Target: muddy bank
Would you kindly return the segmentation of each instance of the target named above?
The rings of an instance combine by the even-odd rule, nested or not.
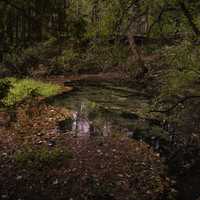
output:
[[[19,188],[20,194],[25,200],[29,196],[23,196],[23,191],[35,197],[32,192],[39,191],[42,197],[44,191],[46,197],[53,192],[58,192],[58,199],[63,198],[62,189],[72,192],[68,182],[63,181],[62,177],[66,177],[62,173],[68,166],[68,161],[66,166],[61,164],[62,167],[57,171],[55,165],[51,165],[52,169],[42,172],[44,174],[37,174],[38,172],[33,170],[30,175],[24,168],[17,169],[19,173],[14,180],[15,175],[11,173],[9,180],[5,178],[6,170],[6,166],[10,166],[9,170],[14,171],[16,164],[12,159],[18,149],[22,153],[26,147],[36,152],[39,157],[39,161],[44,157],[41,149],[45,148],[44,155],[48,157],[42,161],[48,162],[52,149],[56,150],[56,154],[60,160],[60,151],[57,152],[57,148],[69,151],[68,146],[74,150],[78,150],[79,139],[74,138],[80,138],[87,141],[97,141],[99,150],[96,154],[95,149],[88,150],[90,142],[83,149],[79,149],[80,157],[76,154],[79,159],[78,163],[84,159],[85,154],[94,159],[99,159],[98,152],[103,151],[108,138],[117,138],[115,146],[123,137],[127,141],[134,141],[143,149],[143,144],[158,157],[160,163],[164,164],[168,167],[164,167],[165,174],[162,176],[170,176],[172,183],[170,191],[171,199],[177,199],[177,192],[181,200],[190,198],[195,200],[198,195],[198,189],[199,183],[196,177],[199,172],[191,173],[190,160],[185,159],[185,154],[177,155],[177,159],[169,159],[176,153],[177,145],[175,140],[176,134],[175,128],[169,124],[163,122],[159,119],[148,116],[148,109],[151,103],[151,96],[144,90],[133,89],[128,86],[121,86],[105,81],[99,80],[99,82],[92,81],[88,83],[83,78],[83,82],[75,79],[76,80],[61,81],[60,85],[64,85],[65,82],[69,83],[73,83],[73,90],[68,91],[40,102],[24,105],[18,108],[17,116],[18,120],[5,129],[1,129],[2,141],[0,141],[1,147],[0,149],[3,161],[2,171],[5,171],[2,181],[10,184],[13,182],[13,192],[10,197],[6,194],[2,195],[8,199],[12,199],[17,190],[16,184],[22,180],[26,182],[28,187],[34,186],[32,191],[27,188]],[[103,189],[101,193],[105,192],[105,196],[98,196],[100,198],[116,199],[108,191]],[[31,154],[24,157],[29,160],[38,162],[36,157]],[[54,173],[55,169],[59,174],[58,178],[47,174]],[[165,189],[160,194],[159,198],[168,194]],[[197,169],[199,165],[195,163],[193,171]],[[121,161],[116,167],[123,168]],[[41,181],[40,188],[34,183]],[[151,192],[148,191],[146,198],[151,196]],[[155,176],[159,176],[160,171],[158,169]],[[42,176],[38,179],[34,179],[33,176]],[[25,172],[25,181],[21,176]],[[74,141],[72,147],[69,139]],[[189,166],[189,170],[185,170],[185,166]],[[91,189],[90,183],[87,182],[89,189]],[[54,187],[59,186],[60,190],[55,189]],[[87,162],[87,167],[95,167],[91,166]],[[86,148],[91,154],[85,152]],[[182,170],[183,175],[178,174]],[[139,161],[143,155],[138,157]],[[109,176],[113,178],[112,172]],[[74,182],[74,175],[71,181]],[[128,157],[122,153],[123,157]],[[121,156],[119,160],[124,160]],[[135,175],[140,174],[140,170]],[[138,177],[133,179],[138,181]],[[148,157],[149,153],[144,155]],[[147,164],[148,168],[147,173],[150,166]],[[86,183],[84,181],[79,184]],[[49,179],[44,178],[49,176]],[[47,190],[44,189],[47,185]],[[187,153],[187,146],[185,149]],[[82,173],[79,178],[83,176]]]
[[[62,132],[58,129],[58,122],[71,117],[72,113],[68,110],[50,106],[40,105],[40,108],[36,107],[23,107],[18,109],[17,116],[18,121],[12,124],[12,126],[5,129],[1,129],[0,154],[0,190],[1,198],[10,200],[19,199],[29,200],[44,199],[54,199],[58,200],[65,199],[93,199],[97,200],[104,199],[111,199],[115,200],[139,198],[145,200],[149,199],[156,200],[171,193],[169,178],[167,177],[166,168],[160,159],[159,155],[154,152],[149,145],[142,142],[138,142],[119,135],[115,135],[107,137],[86,135],[80,135],[78,138],[75,130],[74,134],[67,132]]]

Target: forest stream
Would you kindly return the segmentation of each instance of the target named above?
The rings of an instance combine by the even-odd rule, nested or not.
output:
[[[103,81],[84,81],[67,81],[63,84],[71,87],[71,89],[45,99],[40,101],[46,104],[41,109],[47,109],[45,112],[49,114],[53,111],[56,117],[60,113],[59,120],[55,120],[55,125],[52,120],[53,113],[47,117],[45,114],[42,119],[44,125],[49,118],[49,127],[47,136],[37,132],[41,129],[36,129],[36,136],[34,138],[37,148],[46,142],[49,149],[58,147],[60,139],[66,142],[66,147],[71,146],[70,138],[77,139],[81,141],[101,141],[101,140],[108,141],[111,137],[120,142],[120,138],[129,138],[133,141],[137,142],[139,146],[146,144],[148,150],[152,150],[156,157],[160,159],[165,165],[166,172],[170,181],[170,194],[178,200],[197,200],[199,194],[199,186],[200,182],[197,174],[199,174],[197,151],[191,146],[181,146],[177,139],[178,135],[175,123],[171,123],[164,120],[153,115],[148,115],[152,102],[152,96],[145,90],[139,89],[136,87],[131,87],[127,84],[120,85],[113,82]],[[69,114],[66,115],[58,110],[61,109]],[[89,148],[90,144],[86,144],[84,148]],[[161,200],[172,198],[167,196]],[[26,137],[26,133],[19,134]],[[104,146],[101,146],[102,150],[106,150]],[[75,145],[75,149],[80,149]],[[65,146],[63,142],[61,146]],[[120,150],[124,148],[119,147]],[[17,126],[12,126],[16,128]]]
[[[95,137],[93,136],[107,137],[111,135],[120,135],[122,134],[130,138],[133,138],[139,141],[143,141],[147,143],[160,155],[162,160],[168,165],[170,176],[174,177],[175,189],[176,187],[182,195],[178,198],[188,200],[196,199],[198,195],[198,187],[199,181],[195,179],[194,173],[178,178],[174,176],[174,171],[178,171],[176,166],[170,158],[174,146],[176,146],[174,139],[175,135],[175,127],[171,124],[166,124],[157,120],[145,118],[143,114],[150,103],[151,99],[148,95],[128,87],[119,87],[109,83],[101,83],[100,85],[96,84],[80,85],[76,84],[75,89],[68,96],[68,94],[51,99],[50,102],[53,106],[60,106],[72,110],[73,117],[62,121],[58,124],[57,131],[64,134],[73,134],[79,137]],[[187,179],[183,184],[183,177]]]
[[[155,148],[159,149],[159,135],[153,134],[152,130],[156,128],[161,130],[161,126],[156,126],[152,127],[152,122],[144,117],[141,116],[145,108],[148,106],[149,102],[148,98],[142,93],[138,96],[139,92],[134,90],[127,87],[116,87],[109,84],[104,85],[97,86],[76,86],[75,90],[68,95],[60,96],[51,100],[51,104],[55,106],[60,106],[65,107],[73,111],[73,115],[72,119],[67,119],[61,122],[60,123],[58,128],[62,133],[69,132],[75,132],[80,136],[108,136],[114,134],[125,134],[129,137],[131,137],[143,140],[143,139],[148,138],[156,141],[155,144]],[[168,135],[163,136],[163,138],[167,138]],[[168,133],[165,131],[167,135]]]

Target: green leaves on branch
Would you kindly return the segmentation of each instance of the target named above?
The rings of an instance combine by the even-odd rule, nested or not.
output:
[[[163,88],[163,90],[164,94],[171,95],[189,93],[190,95],[195,93],[196,95],[198,92],[198,86],[197,81],[199,80],[200,76],[200,65],[199,61],[200,57],[200,50],[198,46],[194,46],[191,41],[183,41],[182,43],[176,46],[168,47],[164,49],[165,62],[166,62],[169,67],[168,72],[165,78],[167,79],[166,83]]]

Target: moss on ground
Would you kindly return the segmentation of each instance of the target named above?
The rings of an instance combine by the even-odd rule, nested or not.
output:
[[[0,79],[0,88],[2,92],[1,99],[1,104],[5,106],[12,106],[21,101],[29,97],[33,97],[37,96],[48,97],[54,95],[56,95],[61,90],[60,86],[53,84],[49,83],[45,83],[31,79],[19,79],[19,80],[15,78],[6,78],[4,79]],[[4,90],[5,92],[2,91]],[[6,92],[5,90],[6,88]]]

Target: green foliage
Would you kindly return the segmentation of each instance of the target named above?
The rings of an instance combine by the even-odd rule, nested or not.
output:
[[[68,30],[67,35],[68,33],[68,38],[72,38],[79,41],[82,39],[83,39],[84,35],[86,31],[87,24],[84,18],[85,17],[80,16],[78,17],[70,16],[68,19]]]
[[[58,65],[66,65],[70,66],[74,64],[72,63],[75,63],[76,59],[78,59],[79,54],[76,52],[71,48],[72,49],[66,49],[61,53],[63,54],[59,56],[55,61]]]
[[[118,44],[114,45],[111,45],[106,42],[101,43],[101,42],[97,43],[93,43],[89,49],[88,48],[87,54],[84,60],[83,61],[84,64],[87,65],[87,63],[94,67],[95,66],[99,68],[100,70],[105,71],[110,68],[114,66],[123,65],[127,60],[127,48],[122,45]],[[120,48],[120,52],[119,50]]]
[[[47,97],[57,94],[59,92],[60,88],[58,85],[44,83],[40,81],[36,81],[31,79],[24,79],[18,80],[14,78],[8,78],[4,79],[1,79],[0,82],[7,83],[8,83],[10,87],[8,93],[3,97],[1,101],[4,105],[5,106],[12,106],[28,97],[40,96]]]
[[[200,77],[200,65],[199,61],[200,57],[200,51],[198,46],[194,46],[190,41],[185,41],[178,45],[174,46],[165,48],[164,52],[165,58],[165,63],[169,65],[169,69],[167,74],[165,78],[167,80],[165,85],[163,88],[163,94],[166,95],[170,95],[183,94],[186,92],[190,94],[198,94],[198,88],[196,84]]]
[[[14,49],[9,53],[4,55],[4,61],[8,67],[9,70],[18,74],[27,75],[32,75],[33,70],[38,70],[37,68],[38,64],[43,63],[48,63],[49,58],[58,54],[58,48],[56,48],[56,44],[57,44],[56,38],[52,37],[47,40],[43,42],[38,43],[30,47],[21,49],[22,50]]]
[[[8,93],[11,86],[11,80],[8,78],[4,78],[6,79],[0,79],[0,99],[3,99]]]
[[[0,9],[3,13],[0,25],[5,32],[5,42],[4,46],[8,47],[10,53],[4,53],[4,60],[14,72],[31,75],[33,69],[42,63],[46,66],[50,64],[60,65],[58,71],[65,73],[71,66],[73,71],[80,71],[75,68],[85,68],[97,65],[101,69],[110,65],[122,64],[127,65],[128,52],[130,52],[130,48],[127,48],[125,52],[127,54],[124,58],[124,48],[121,46],[115,46],[115,44],[104,44],[110,39],[118,39],[114,36],[126,36],[130,33],[136,35],[149,36],[153,38],[163,38],[178,35],[194,35],[194,28],[191,24],[198,26],[200,22],[198,13],[199,3],[194,1],[190,3],[187,1],[183,1],[188,12],[189,12],[191,20],[190,21],[180,5],[182,1],[176,0],[164,1],[166,0],[144,0],[140,1],[126,0],[108,0],[104,1],[94,0],[74,0],[68,4],[66,1],[38,1],[30,2],[13,0],[13,5],[17,4],[17,7],[27,10],[26,16],[22,16],[20,11],[14,6],[9,6],[0,2]],[[56,71],[53,65],[48,71]],[[17,19],[16,23],[12,23],[13,19]],[[17,21],[20,17],[24,19]],[[38,19],[42,21],[37,23]]]
[[[19,167],[28,168],[39,169],[37,168],[55,167],[59,167],[59,166],[67,161],[72,158],[72,156],[68,151],[57,148],[51,150],[47,148],[38,149],[36,150],[29,148],[25,148],[24,150],[16,152],[14,156],[14,159],[17,164]]]
[[[59,56],[55,57],[51,60],[51,66],[49,68],[49,73],[52,74],[61,74],[71,71],[69,72],[74,72],[78,71],[79,67],[78,66],[81,62],[81,56],[80,52],[75,50],[75,49],[70,47],[66,47]]]

